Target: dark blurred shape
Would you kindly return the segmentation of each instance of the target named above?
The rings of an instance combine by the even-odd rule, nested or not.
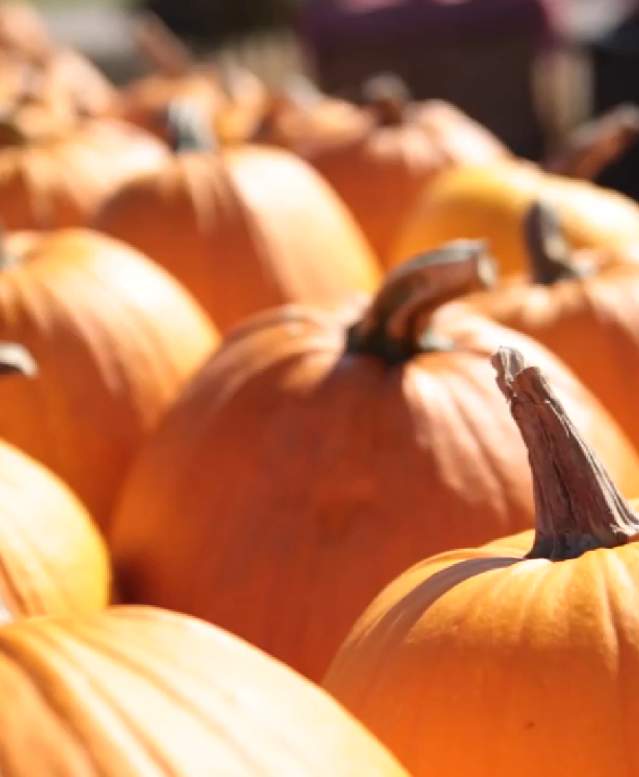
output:
[[[610,32],[591,43],[593,70],[593,98],[595,115],[622,102],[633,102],[639,105],[639,9],[630,15]],[[629,150],[614,163],[608,166],[596,179],[599,183],[619,190],[639,200],[639,143],[635,142]]]
[[[139,4],[141,8],[153,11],[177,34],[186,38],[196,45],[204,47],[219,44],[229,39],[260,30],[287,26],[292,23],[295,12],[304,0],[144,0]]]
[[[543,147],[542,132],[535,112],[532,88],[532,71],[537,52],[550,34],[549,20],[542,0],[308,0],[302,15],[302,31],[311,49],[322,88],[355,99],[362,82],[372,74],[384,70],[396,72],[409,86],[417,99],[436,97],[451,101],[495,132],[517,152],[529,156],[539,156]]]

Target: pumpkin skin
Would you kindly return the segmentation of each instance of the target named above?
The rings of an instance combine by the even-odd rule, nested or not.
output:
[[[559,777],[568,773],[596,777],[609,773],[611,763],[631,775],[639,769],[632,724],[637,708],[639,649],[636,613],[639,579],[638,516],[629,510],[595,460],[591,472],[582,466],[584,452],[578,443],[557,466],[555,434],[565,440],[573,434],[565,422],[536,440],[537,451],[531,452],[538,514],[534,543],[520,536],[477,548],[462,549],[432,557],[409,569],[386,588],[360,617],[329,669],[323,685],[388,745],[414,776],[429,775],[481,777],[510,775]],[[551,459],[556,475],[537,477],[539,459]],[[571,523],[556,507],[573,499]],[[604,519],[610,513],[622,518],[610,533]],[[557,531],[551,533],[540,516],[557,520]]]
[[[6,266],[0,272],[0,338],[23,345],[31,352],[40,368],[36,377],[11,376],[0,382],[0,435],[51,468],[73,488],[102,526],[107,520],[119,485],[138,447],[182,386],[213,349],[217,336],[203,312],[173,280],[131,248],[89,230],[63,230],[51,233],[16,233],[8,236],[4,247]]]
[[[68,101],[72,109],[78,116],[99,117],[117,114],[119,107],[119,94],[114,85],[85,57],[71,48],[59,48],[41,65],[40,82],[40,89],[44,98],[48,98],[52,102],[63,100]]]
[[[59,774],[68,777],[205,777],[218,774],[244,777],[329,774],[338,777],[407,777],[406,772],[381,745],[325,693],[253,647],[212,626],[177,614],[148,608],[117,607],[87,617],[55,617],[35,619],[3,628],[0,634],[0,684],[12,703],[2,705],[0,740],[5,768],[15,777]]]
[[[53,45],[41,16],[30,6],[21,2],[7,2],[0,5],[0,50],[18,54],[32,60],[41,60],[50,55]]]
[[[104,206],[95,222],[96,228],[121,239],[143,251],[179,279],[224,331],[251,313],[283,303],[296,302],[335,306],[357,291],[371,292],[379,282],[379,273],[374,256],[348,211],[315,171],[295,156],[282,150],[245,146],[213,152],[183,152],[168,160],[159,172],[138,178],[121,188]]]
[[[256,129],[253,140],[266,144],[281,146],[304,156],[308,155],[317,147],[321,148],[350,141],[372,131],[373,118],[370,114],[348,101],[326,95],[319,91],[315,85],[303,78],[295,78],[280,92],[273,95],[265,109],[260,125]]]
[[[0,622],[4,623],[26,617],[61,614],[76,615],[104,608],[109,603],[110,583],[110,564],[105,544],[87,511],[64,483],[34,460],[7,443],[0,441]]]
[[[639,206],[627,197],[585,181],[569,179],[544,173],[534,165],[524,162],[502,162],[488,166],[472,166],[454,169],[441,174],[408,216],[392,252],[392,265],[399,263],[406,257],[456,238],[476,238],[486,240],[503,273],[510,274],[523,271],[527,265],[527,253],[522,230],[524,217],[535,201],[542,200],[552,206],[569,241],[574,247],[619,248],[639,241]]]
[[[639,420],[635,411],[636,398],[639,393],[639,370],[633,367],[639,360],[639,267],[635,251],[581,250],[573,253],[566,245],[564,256],[554,278],[536,282],[527,276],[515,277],[497,288],[472,294],[458,304],[464,308],[489,317],[504,325],[531,336],[555,352],[595,394],[611,413],[635,445],[639,445]],[[555,246],[558,235],[549,235]]]
[[[525,452],[493,381],[487,357],[502,342],[513,342],[546,365],[582,428],[630,491],[637,487],[637,457],[607,414],[553,356],[532,341],[483,319],[447,317],[443,308],[429,319],[434,338],[451,340],[452,352],[419,353],[396,363],[369,352],[345,351],[349,319],[299,306],[263,313],[235,330],[174,405],[139,456],[128,477],[110,530],[110,543],[125,600],[162,605],[205,618],[240,635],[313,679],[319,678],[359,612],[390,579],[426,553],[483,541],[531,526],[533,511]],[[424,288],[429,292],[439,281],[428,277]]]
[[[488,164],[509,157],[508,151],[492,134],[452,105],[439,99],[402,107],[387,120],[382,115],[363,128],[341,142],[317,143],[315,148],[311,147],[304,155],[331,184],[349,207],[384,265],[390,266],[393,247],[408,216],[416,205],[422,192],[427,189],[439,171],[462,164]],[[417,247],[434,248],[444,240]],[[411,249],[403,258],[419,252]],[[467,237],[464,233],[446,238]]]
[[[66,131],[48,134],[46,121],[38,123],[38,127],[45,130],[44,135],[35,137],[24,136],[24,122],[8,123],[0,129],[0,208],[4,227],[10,229],[44,229],[84,225],[90,221],[103,201],[126,180],[159,167],[168,156],[168,150],[161,142],[139,129],[113,120],[86,119],[75,126],[65,127]]]

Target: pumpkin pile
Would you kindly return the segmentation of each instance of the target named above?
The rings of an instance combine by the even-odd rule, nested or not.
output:
[[[519,160],[490,131],[442,100],[415,101],[397,79],[386,73],[363,84],[359,103],[324,94],[309,80],[293,75],[276,90],[247,70],[198,58],[152,15],[138,18],[133,33],[148,73],[117,87],[79,53],[57,44],[27,5],[0,5],[0,689],[0,773],[20,777],[334,775],[338,777],[599,777],[610,772],[639,776],[633,717],[639,710],[639,538],[639,359],[639,204],[589,181],[639,136],[639,113],[627,105],[582,128],[544,163]]]

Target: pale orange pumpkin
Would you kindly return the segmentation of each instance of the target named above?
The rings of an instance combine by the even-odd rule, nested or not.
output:
[[[117,490],[138,447],[185,382],[213,349],[217,337],[204,313],[172,279],[133,249],[99,234],[81,230],[66,230],[50,233],[17,233],[5,237],[0,274],[0,338],[26,346],[39,364],[38,375],[27,380],[18,376],[0,382],[0,437],[10,441],[51,468],[75,490],[103,526],[107,521]]]
[[[193,105],[177,105],[172,122],[178,151],[157,173],[142,176],[122,187],[105,205],[95,221],[96,228],[132,244],[168,270],[189,289],[224,332],[250,313],[282,303],[296,302],[335,306],[357,291],[371,292],[379,282],[379,272],[370,248],[345,206],[314,170],[291,153],[281,150],[247,145],[236,148],[205,149],[211,137]]]
[[[489,164],[507,158],[509,154],[506,148],[488,131],[451,104],[436,99],[413,104],[391,80],[380,79],[367,84],[369,122],[351,122],[352,129],[341,137],[335,132],[323,139],[316,133],[300,144],[302,153],[331,184],[349,207],[384,265],[389,266],[392,251],[405,221],[439,171],[463,164]],[[411,249],[404,257],[418,252]],[[426,248],[437,247],[431,243]]]
[[[529,451],[536,505],[536,531],[523,550],[523,538],[505,539],[484,547],[462,549],[430,558],[409,569],[382,592],[360,617],[332,664],[323,685],[388,745],[415,777],[437,774],[443,777],[505,777],[515,773],[521,777],[601,776],[609,772],[637,774],[639,760],[634,743],[634,720],[639,709],[639,625],[636,615],[639,590],[639,518],[619,493],[595,455],[581,437],[538,368],[525,368],[520,355],[504,349],[495,360],[499,381]]]
[[[156,777],[268,777],[328,775],[335,777],[409,777],[389,752],[324,692],[263,653],[220,629],[174,613],[154,609],[117,607],[85,617],[52,617],[26,620],[0,629],[0,683],[6,699],[0,707],[0,748],[4,772],[15,777],[62,775],[66,777]]]
[[[49,56],[54,46],[41,15],[36,12],[34,8],[23,2],[11,2],[3,2],[0,6],[0,50],[15,53],[35,61],[41,61]]]
[[[57,227],[83,225],[90,221],[103,201],[124,182],[138,175],[158,168],[168,156],[168,149],[152,136],[131,125],[109,120],[88,119],[76,123],[70,114],[63,112],[52,126],[46,109],[37,108],[25,117],[21,106],[15,106],[13,114],[0,119],[0,209],[3,225],[10,229],[45,229]]]
[[[28,456],[4,441],[0,441],[0,622],[4,624],[25,617],[61,614],[80,614],[100,609],[108,605],[110,590],[110,565],[106,547],[87,511],[62,481]],[[17,345],[0,344],[0,381],[11,380],[11,374],[33,376],[38,368],[31,356]]]
[[[152,72],[130,83],[121,93],[120,115],[126,120],[136,124],[166,140],[172,138],[167,119],[171,106],[177,100],[185,100],[198,107],[199,111],[210,121],[210,129],[221,142],[228,143],[244,142],[253,134],[267,106],[267,91],[259,79],[247,70],[237,65],[221,68],[208,62],[200,62],[160,19],[152,14],[145,14],[137,19],[134,29],[139,48],[152,67]]]
[[[111,526],[110,540],[124,597],[131,601],[153,603],[198,615],[237,633],[312,678],[319,678],[359,612],[392,577],[427,553],[483,541],[532,525],[533,508],[526,454],[492,378],[488,357],[501,343],[515,343],[551,373],[581,427],[630,493],[639,488],[639,462],[635,453],[603,408],[548,351],[525,337],[480,318],[448,316],[442,302],[481,284],[488,262],[480,245],[456,243],[397,269],[365,311],[331,314],[307,307],[286,307],[263,313],[234,330],[166,416],[137,459],[126,482]]]

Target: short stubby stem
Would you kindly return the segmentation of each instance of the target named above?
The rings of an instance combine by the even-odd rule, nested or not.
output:
[[[534,283],[549,286],[561,280],[578,278],[586,274],[584,270],[571,262],[571,255],[570,248],[561,228],[559,221],[554,210],[546,204],[541,202],[537,202],[529,208],[524,220],[524,231],[529,257],[531,279]]]

